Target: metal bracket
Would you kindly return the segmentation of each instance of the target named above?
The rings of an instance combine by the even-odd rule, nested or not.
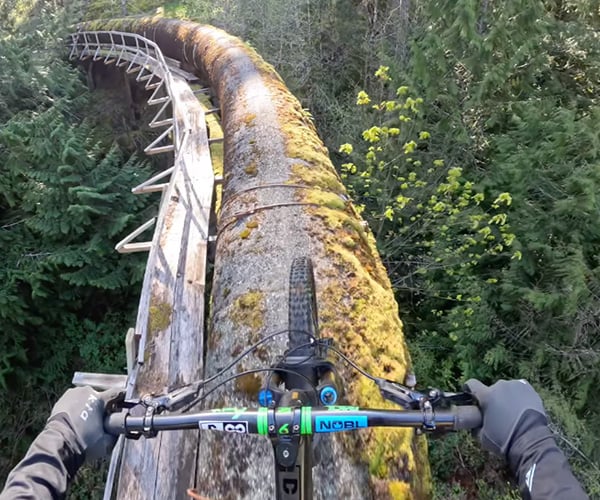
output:
[[[171,174],[174,170],[176,166],[173,166],[159,173],[135,187],[132,189],[132,193],[137,194],[156,192],[164,190],[168,185],[168,183],[155,184],[155,182]]]
[[[130,253],[142,251],[149,251],[152,246],[152,241],[143,242],[137,243],[131,243],[129,242],[155,224],[156,220],[156,216],[143,224],[138,228],[118,243],[114,248],[120,253]]]
[[[162,146],[157,145],[166,138],[168,138],[168,135],[174,131],[174,126],[172,125],[164,131],[149,145],[144,149],[144,152],[149,155],[159,154],[161,153],[174,151],[175,147],[174,143]]]

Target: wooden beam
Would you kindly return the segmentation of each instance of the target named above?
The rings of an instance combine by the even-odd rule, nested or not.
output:
[[[201,105],[183,80],[175,77],[172,85],[175,119],[179,128],[186,136],[178,153],[170,185],[163,195],[154,246],[149,257],[135,331],[140,337],[135,393],[139,395],[149,393],[160,394],[201,377],[203,356],[204,302],[207,241],[214,183],[205,118]],[[186,489],[194,486],[195,465],[198,443],[198,431],[179,431],[159,434],[154,440],[125,441],[116,497],[131,500],[146,499],[186,498]]]
[[[146,252],[150,251],[152,247],[152,241],[148,241],[146,242],[142,242],[128,243],[124,245],[119,248],[118,252],[123,254],[127,253]]]

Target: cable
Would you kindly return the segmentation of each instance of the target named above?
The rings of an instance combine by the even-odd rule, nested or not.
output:
[[[354,368],[354,369],[367,378],[375,382],[377,381],[377,377],[375,377],[364,370],[351,360],[339,350],[329,344],[326,349],[330,349],[338,355],[341,359]]]
[[[237,378],[254,373],[280,371],[293,374],[304,378],[312,387],[312,382],[304,375],[296,371],[278,367],[272,367],[268,368],[262,368],[247,370],[229,377],[205,393],[200,397],[189,403],[178,412],[180,413],[184,413],[197,404],[201,402],[218,389],[227,383]],[[315,389],[315,395],[317,394]]]
[[[266,336],[248,348],[226,366],[210,377],[200,381],[193,382],[181,387],[187,387],[197,385],[197,390],[221,376],[228,370],[238,363],[246,356],[258,348],[258,346],[271,340],[277,336],[285,333],[289,333],[289,330],[282,330]],[[244,374],[255,373],[250,371],[246,371],[228,378],[203,395],[203,397],[195,398],[180,411],[184,412],[202,400],[218,388],[230,381]],[[269,367],[271,368],[256,369],[259,371],[269,371],[270,375],[267,381],[267,387],[270,383],[270,376],[274,370],[293,373],[301,376],[309,382],[309,385],[313,386],[312,382],[305,376],[295,371],[277,367]],[[303,333],[311,337],[311,342],[294,347],[291,351],[286,351],[285,356],[289,353],[306,346],[315,344],[315,337],[306,332]],[[299,361],[297,365],[290,366],[299,366],[316,355],[313,353],[306,358]]]
[[[326,339],[318,339],[313,335],[303,330],[294,330],[302,333],[309,337],[311,341],[299,345],[285,351],[274,366],[249,370],[230,376],[200,396],[196,397],[179,411],[183,413],[202,401],[215,391],[229,382],[243,376],[255,373],[269,372],[265,387],[270,387],[273,372],[282,372],[299,376],[307,381],[308,385],[312,388],[316,398],[318,395],[314,383],[306,376],[298,371],[280,366],[283,361],[290,367],[302,367],[304,363],[317,356],[317,348],[320,346],[335,353],[341,359],[362,375],[376,383],[378,379],[361,368],[338,349],[332,345],[326,343]],[[183,385],[176,390],[195,385],[198,392],[209,383],[220,377],[261,345],[282,334],[289,334],[290,330],[282,330],[268,335],[249,347],[226,366],[210,377]],[[293,352],[308,346],[314,347],[309,355],[292,364],[285,361]]]
[[[228,365],[221,369],[215,374],[206,379],[197,380],[183,385],[169,392],[196,385],[197,385],[199,389],[206,384],[211,382],[222,375],[236,364],[240,362],[243,358],[255,350],[262,344],[272,339],[277,336],[288,332],[288,330],[282,330],[266,336],[254,344],[249,347],[244,351]]]
[[[249,347],[226,366],[213,375],[205,379],[197,380],[181,386],[171,391],[170,394],[176,391],[189,387],[194,387],[194,396],[191,403],[189,403],[183,407],[185,411],[202,399],[207,396],[203,396],[199,399],[197,395],[204,386],[221,376],[238,363],[245,357],[258,348],[262,344],[271,340],[275,337],[289,332],[289,330],[282,330],[268,335]],[[306,332],[303,333],[311,337],[311,342],[294,347],[291,351],[288,350],[284,356],[291,352],[308,345],[314,345],[315,337]],[[314,353],[304,359],[300,360],[297,364],[292,366],[299,366],[316,355]],[[280,371],[286,371],[285,369],[273,368],[263,369],[263,371],[277,369]],[[230,378],[217,385],[216,388],[233,379]],[[270,376],[267,382],[270,384]]]
[[[291,352],[292,353],[301,348],[314,345],[317,340],[313,335],[303,330],[288,330],[288,334],[291,331],[300,332],[304,333],[311,338],[311,342],[299,345],[285,351],[283,358],[279,360],[277,364],[281,364],[281,361],[285,361]],[[314,348],[310,355],[308,355],[305,359],[301,359],[298,363],[290,365],[288,366],[301,366],[307,361],[313,358],[316,354]],[[318,396],[315,386],[314,386],[313,382],[303,375],[302,375],[308,382],[314,393],[317,398]],[[266,388],[270,387],[273,371],[270,371],[265,384]],[[284,369],[277,369],[277,371],[289,371]]]
[[[266,336],[248,348],[244,351],[228,365],[220,370],[215,374],[208,378],[202,381],[204,384],[209,383],[217,378],[242,360],[246,356],[258,348],[262,344],[270,340],[279,335],[286,334],[290,330],[282,330]]]

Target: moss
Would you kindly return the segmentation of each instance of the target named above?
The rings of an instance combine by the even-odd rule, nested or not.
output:
[[[152,297],[148,313],[147,334],[147,343],[144,355],[144,363],[150,363],[154,353],[154,339],[157,334],[167,329],[171,323],[172,307],[169,303],[163,302],[159,302],[156,297]]]
[[[253,123],[256,117],[256,114],[252,113],[248,113],[244,116],[243,121],[246,125],[247,126],[254,126],[254,123]]]
[[[244,168],[244,172],[248,175],[251,176],[255,176],[258,174],[258,170],[256,161],[252,161],[249,165]]]
[[[428,460],[428,445],[426,435],[419,435],[413,441],[414,451],[413,456],[415,460],[415,470],[420,472],[417,474],[413,474],[413,490],[419,493],[421,498],[431,498],[432,494],[432,480],[431,471]]]
[[[242,239],[246,239],[249,237],[253,230],[257,228],[259,224],[257,220],[251,220],[247,222],[246,221],[245,228],[240,232],[239,237]]]
[[[346,202],[339,195],[324,191],[317,190],[311,190],[305,193],[303,197],[303,201],[323,206],[333,210],[342,210],[342,211],[346,209]]]
[[[410,498],[414,498],[412,493],[411,486],[409,483],[402,481],[391,481],[389,484],[389,491],[391,499],[396,500],[405,500]]]
[[[371,264],[371,273],[354,248],[350,250],[342,244],[336,244],[336,231],[325,237],[325,245],[334,264],[340,267],[347,279],[343,288],[335,281],[321,288],[320,300],[321,308],[324,312],[320,317],[323,336],[332,336],[345,353],[362,367],[376,376],[383,376],[400,381],[404,380],[406,369],[409,364],[402,334],[402,326],[397,316],[397,306],[388,285],[382,286],[376,276],[377,263]],[[361,458],[368,463],[370,472],[373,476],[390,480],[412,478],[415,474],[415,459],[413,446],[413,432],[409,430],[380,431],[374,430],[362,448]],[[359,406],[395,408],[392,404],[383,400],[370,381],[360,376],[347,388],[348,400]],[[401,471],[398,463],[407,464]],[[367,258],[372,262],[372,258],[364,255],[363,259]]]
[[[380,478],[384,476],[383,466],[382,461],[383,453],[383,449],[380,447],[376,447],[369,461],[369,473],[373,476]]]
[[[335,279],[323,287],[319,299],[323,313],[321,321],[323,335],[337,339],[344,352],[364,368],[376,375],[402,380],[410,363],[404,341],[396,304],[386,272],[378,256],[373,235],[366,229],[356,211],[342,196],[346,192],[312,124],[303,112],[295,98],[277,95],[288,92],[276,82],[267,82],[278,101],[279,121],[286,145],[286,154],[293,163],[289,182],[316,187],[312,190],[298,190],[299,201],[318,204],[319,208],[306,208],[307,213],[322,220],[326,224],[314,224],[311,230],[311,237],[319,239],[327,250],[329,264],[336,268]],[[360,458],[369,464],[371,472],[376,476],[386,480],[391,496],[402,499],[411,493],[411,486],[405,479],[414,477],[415,467],[412,430],[373,430],[361,448]],[[395,407],[390,403],[383,401],[372,382],[359,377],[348,389],[348,400],[359,406]],[[347,278],[342,288],[337,280],[341,273]],[[383,365],[379,357],[381,352],[387,353]],[[356,457],[356,446],[347,450]],[[398,462],[407,465],[400,471]]]
[[[236,326],[244,326],[248,327],[255,332],[263,328],[265,311],[264,297],[263,293],[257,290],[253,290],[242,295],[234,301],[230,317]]]
[[[323,220],[325,224],[315,224],[311,229],[311,236],[320,240],[327,251],[329,264],[336,268],[335,279],[323,287],[319,299],[323,313],[321,320],[323,336],[333,336],[346,354],[376,376],[384,375],[402,381],[410,363],[404,341],[396,304],[386,272],[378,256],[373,235],[368,231],[354,208],[341,195],[346,193],[314,128],[294,97],[278,97],[279,121],[286,145],[286,154],[293,163],[289,182],[313,186],[318,189],[298,191],[299,201],[319,204],[319,208],[306,208],[307,213]],[[368,463],[373,474],[386,480],[390,493],[397,498],[410,496],[410,484],[405,480],[415,475],[415,463],[412,444],[414,432],[410,430],[373,430],[361,448],[360,458]],[[391,403],[383,401],[372,382],[359,377],[347,390],[348,400],[359,406],[394,407]],[[275,82],[268,82],[273,92],[287,92]],[[342,288],[337,280],[340,274],[347,277]],[[378,352],[386,352],[385,362],[381,365]],[[349,447],[347,451],[355,457],[357,447]],[[401,469],[397,466],[399,462],[407,465]],[[375,462],[370,464],[371,457],[376,457]]]
[[[323,190],[339,194],[343,194],[346,192],[343,185],[335,172],[327,169],[311,167],[305,163],[296,162],[291,166],[292,175],[290,178],[289,183],[303,184],[310,186],[318,187]]]
[[[252,399],[256,399],[260,390],[262,383],[262,379],[256,374],[247,374],[236,379],[235,384],[236,390],[245,394]]]
[[[161,331],[163,331],[169,326],[171,322],[172,308],[170,304],[162,302],[163,303],[152,303],[149,309],[148,322],[148,333],[152,336]]]
[[[353,249],[357,247],[357,243],[355,239],[354,239],[350,236],[345,236],[341,241],[342,245],[350,249]]]

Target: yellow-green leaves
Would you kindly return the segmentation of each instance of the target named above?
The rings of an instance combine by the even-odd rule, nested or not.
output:
[[[358,94],[356,104],[360,106],[367,105],[371,102],[369,95],[364,91],[362,89]]]
[[[389,66],[380,66],[376,72],[375,71],[375,76],[384,82],[391,81],[392,79],[389,75]]]
[[[340,145],[339,152],[342,153],[349,155],[352,154],[353,150],[353,146],[351,144],[347,143]]]
[[[416,142],[411,140],[411,141],[404,144],[404,154],[409,154],[413,152],[417,146],[417,144]]]
[[[507,205],[505,206],[510,206],[512,202],[512,198],[510,194],[506,192],[503,192],[498,196],[494,202],[495,203],[493,204],[498,206],[503,203]]]
[[[397,207],[401,210],[405,208],[412,200],[413,199],[402,195],[398,195],[400,196],[397,196],[395,202],[396,200]]]
[[[363,132],[361,144],[341,144],[339,151],[352,156],[353,163],[344,163],[340,170],[354,199],[360,204],[363,215],[376,235],[385,255],[392,262],[402,262],[402,280],[410,275],[412,290],[424,296],[436,297],[435,306],[440,312],[440,318],[450,329],[446,333],[448,339],[457,341],[458,337],[453,332],[469,327],[469,323],[477,318],[481,291],[498,280],[493,270],[481,274],[479,267],[486,267],[493,255],[495,261],[520,258],[520,253],[510,248],[516,239],[510,228],[508,211],[512,201],[509,193],[494,193],[488,201],[466,169],[435,156],[430,133],[421,123],[422,99],[411,94],[407,86],[397,87],[395,97],[388,68],[382,66],[375,75],[384,85],[379,85],[378,94],[369,95],[363,91],[358,94],[357,105],[371,104],[363,110],[372,117],[371,125]]]
[[[384,213],[384,217],[390,221],[393,221],[394,217],[394,211],[392,207],[391,206],[387,206],[385,211]]]
[[[372,143],[377,142],[381,140],[382,133],[382,129],[380,127],[374,126],[369,129],[365,130],[362,135],[363,139],[368,142]]]
[[[502,226],[506,224],[507,220],[507,214],[503,213],[499,213],[501,214],[496,214],[492,217],[490,218],[489,223],[490,224],[494,224]]]
[[[353,163],[345,163],[341,165],[342,171],[342,175],[347,174],[356,174],[357,172],[357,168],[355,164]]]

